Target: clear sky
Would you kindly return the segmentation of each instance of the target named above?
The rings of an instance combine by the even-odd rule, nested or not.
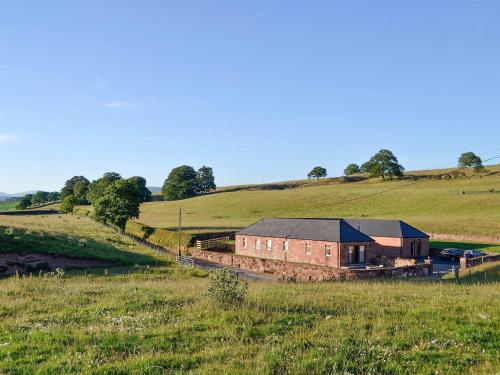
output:
[[[339,175],[349,162],[362,163],[381,148],[391,149],[407,169],[453,166],[460,152],[472,150],[486,158],[500,150],[500,0],[341,1],[190,1],[39,1],[4,1],[0,7],[0,191],[15,192],[34,189],[59,190],[67,178],[77,174],[93,179],[110,170],[126,176],[143,175],[150,185],[161,185],[171,168],[183,164],[214,167],[217,185],[264,182],[303,178],[315,164],[327,167],[330,176]]]

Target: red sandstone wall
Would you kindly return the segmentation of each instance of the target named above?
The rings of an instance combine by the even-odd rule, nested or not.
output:
[[[269,259],[300,263],[320,265],[337,268],[339,265],[338,261],[339,257],[339,246],[337,242],[314,241],[310,241],[295,239],[288,239],[288,252],[283,251],[283,242],[287,239],[283,238],[274,238],[237,235],[235,239],[235,250],[236,254],[240,255],[256,257],[264,259]],[[326,257],[325,253],[325,245],[331,245],[331,255]],[[272,240],[272,250],[266,250],[266,240]],[[305,246],[308,241],[311,245],[311,254],[307,254]],[[255,240],[260,238],[260,250],[255,249]],[[246,250],[243,245],[243,237],[248,241]]]
[[[366,262],[370,259],[371,243],[345,243],[318,241],[312,241],[296,239],[288,239],[288,252],[283,251],[283,242],[287,239],[283,238],[273,238],[236,235],[235,242],[235,253],[240,255],[291,262],[325,266],[336,268],[348,266],[348,247],[354,245],[364,245],[366,249]],[[331,245],[330,257],[325,254],[325,245]],[[311,254],[307,254],[306,249],[306,243],[311,243]],[[260,239],[260,250],[255,248],[255,239]],[[272,244],[270,251],[266,247],[266,240],[271,240]],[[243,241],[244,237],[247,241],[247,248],[244,248]]]
[[[432,273],[432,262],[427,262],[423,264],[394,268],[372,269],[363,269],[359,270],[349,269],[340,269],[309,264],[303,264],[287,262],[279,260],[263,259],[250,256],[245,256],[228,253],[219,253],[210,251],[206,251],[193,248],[190,250],[193,257],[221,264],[259,272],[264,272],[276,275],[283,279],[291,279],[301,281],[322,281],[338,279],[347,280],[378,278],[404,278],[414,276],[425,276]]]

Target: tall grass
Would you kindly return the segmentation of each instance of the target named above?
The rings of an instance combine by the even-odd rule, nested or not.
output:
[[[465,374],[496,373],[499,369],[500,334],[498,301],[500,290],[497,283],[477,284],[394,282],[379,282],[304,284],[251,283],[247,301],[240,307],[224,309],[211,304],[202,297],[208,280],[191,277],[189,271],[176,268],[144,269],[136,274],[116,276],[73,276],[60,279],[37,277],[0,279],[0,373],[142,373],[155,374],[188,372],[208,374],[218,373],[267,374],[319,374],[342,373],[365,374]]]

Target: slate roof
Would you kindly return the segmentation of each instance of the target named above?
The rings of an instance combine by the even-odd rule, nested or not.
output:
[[[237,235],[259,236],[264,237],[287,238],[322,241],[339,242],[373,242],[373,239],[354,228],[345,220],[341,219],[289,218],[265,218],[237,233]]]
[[[404,238],[428,238],[429,236],[425,233],[410,225],[400,220],[391,220],[369,219],[345,219],[351,226],[369,236]]]

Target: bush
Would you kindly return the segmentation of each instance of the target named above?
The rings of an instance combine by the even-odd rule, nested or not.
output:
[[[217,303],[226,307],[233,305],[239,305],[244,301],[248,288],[248,284],[239,280],[237,276],[228,268],[221,268],[211,273],[209,279],[209,285],[205,293],[207,297]]]
[[[154,229],[142,224],[129,220],[128,220],[125,226],[125,233],[132,235],[136,237],[144,240],[147,239]]]
[[[159,246],[166,248],[172,251],[176,251],[178,243],[178,236],[177,231],[172,231],[165,229],[153,229],[152,234],[147,238],[148,242],[152,243]],[[191,234],[182,231],[180,244],[182,249],[187,249],[191,245],[193,237]]]
[[[70,196],[66,196],[62,202],[60,210],[65,213],[72,213],[74,209],[74,208],[78,203],[79,202],[77,198],[73,195],[68,195]]]

